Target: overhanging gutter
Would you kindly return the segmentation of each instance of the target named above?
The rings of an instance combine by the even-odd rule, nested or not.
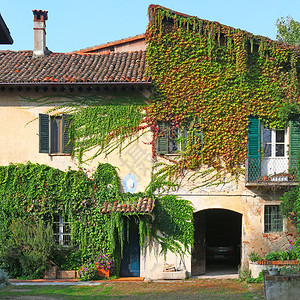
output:
[[[106,86],[136,86],[147,87],[152,85],[152,83],[150,82],[102,82],[98,83],[92,82],[15,82],[11,83],[0,83],[0,86]]]

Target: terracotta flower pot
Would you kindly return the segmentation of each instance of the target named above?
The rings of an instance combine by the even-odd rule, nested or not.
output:
[[[97,273],[100,277],[104,277],[103,276],[107,278],[109,278],[109,270],[104,270],[103,268],[99,267],[99,265],[100,264],[96,263],[97,269]]]
[[[296,265],[298,264],[298,260],[293,260],[279,261],[281,260],[273,261],[264,260],[262,261],[256,261],[253,263],[260,265]]]

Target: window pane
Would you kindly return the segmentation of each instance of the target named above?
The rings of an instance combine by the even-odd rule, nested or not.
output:
[[[174,126],[172,126],[170,130],[170,152],[173,153],[177,151],[178,149],[178,139],[179,135],[178,128]]]
[[[55,222],[59,223],[59,215],[57,214],[55,214],[53,220]]]
[[[69,233],[70,233],[69,223],[64,223],[64,225],[63,232],[68,234]]]
[[[63,245],[70,245],[70,236],[68,235],[63,235]]]
[[[264,127],[263,130],[263,143],[270,143],[271,141],[271,130],[268,129]]]
[[[59,223],[54,223],[53,226],[53,232],[56,234],[60,233],[59,232]]]
[[[59,235],[55,234],[54,233],[54,238],[56,243],[59,244]]]
[[[65,220],[61,214],[55,214],[54,217],[53,228],[54,236],[56,243],[62,245],[66,246],[70,245],[71,241],[70,232],[70,223],[64,221],[67,220],[67,218],[65,215]]]
[[[264,144],[264,157],[270,157],[271,155],[271,144]]]
[[[280,142],[284,143],[284,130],[277,130],[276,133],[276,142]]]
[[[61,151],[61,141],[62,137],[61,134],[62,118],[60,117],[54,117],[56,118],[52,118],[51,127],[51,152],[54,153],[60,153]]]
[[[265,224],[265,232],[275,232],[282,231],[283,229],[283,222],[282,217],[280,213],[280,209],[279,205],[266,205],[265,208],[264,220]]]
[[[283,157],[284,155],[284,144],[276,144],[276,157]]]

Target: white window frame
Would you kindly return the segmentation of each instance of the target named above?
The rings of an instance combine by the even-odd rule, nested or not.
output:
[[[267,176],[271,176],[271,180],[276,181],[288,181],[289,161],[288,149],[289,141],[289,128],[281,129],[278,130],[274,129],[269,129],[262,124],[261,129],[261,140],[262,150],[261,173],[261,177]],[[280,130],[284,130],[284,142],[276,142],[276,132]],[[279,144],[284,145],[283,156],[276,156],[276,145],[280,145]],[[264,142],[264,132],[266,129],[271,131],[271,142]],[[271,144],[271,155],[266,157],[264,151],[267,144]]]
[[[65,222],[65,220],[61,213],[55,216],[57,217],[58,215],[58,221],[53,220],[53,227],[55,228],[55,225],[59,225],[56,228],[58,228],[58,232],[55,232],[54,230],[54,235],[55,239],[61,247],[62,246],[66,246],[66,247],[70,246],[71,242],[70,226],[70,222]],[[68,242],[66,243],[65,241],[67,240]],[[64,237],[68,237],[67,239]]]

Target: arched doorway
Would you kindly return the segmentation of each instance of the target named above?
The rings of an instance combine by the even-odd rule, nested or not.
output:
[[[222,209],[208,209],[194,213],[194,223],[195,229],[194,240],[194,247],[192,253],[192,275],[200,275],[213,270],[217,272],[221,272],[229,268],[237,269],[241,259],[241,238],[242,218],[241,214],[230,210]]]

